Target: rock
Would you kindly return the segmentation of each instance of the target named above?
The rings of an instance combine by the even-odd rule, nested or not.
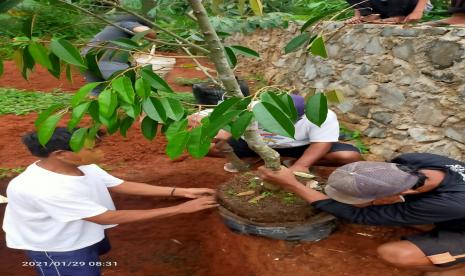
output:
[[[365,47],[365,52],[369,54],[380,54],[385,52],[386,51],[384,47],[380,44],[380,41],[378,37],[376,36],[372,38]]]
[[[381,95],[380,99],[381,105],[390,109],[395,110],[399,110],[406,100],[405,96],[403,94],[400,89],[394,86],[389,84],[385,85],[387,84],[381,86],[379,90]]]
[[[427,129],[421,128],[412,128],[408,130],[409,135],[416,141],[419,142],[427,142],[438,141],[445,137],[443,136],[445,135],[430,134]]]
[[[313,58],[308,58],[306,63],[304,67],[304,73],[305,71],[304,78],[306,80],[312,80],[316,78],[317,76],[317,70],[315,64],[312,59]]]
[[[385,112],[375,112],[377,113],[373,113],[372,116],[373,119],[378,122],[386,125],[392,122],[393,116],[391,113]]]
[[[341,104],[337,105],[337,108],[343,113],[347,113],[353,110],[354,106],[354,104],[348,101],[346,101]]]
[[[360,67],[359,72],[359,74],[362,75],[370,75],[372,72],[371,67],[368,65],[364,64]]]
[[[389,60],[388,61],[382,62],[376,67],[375,71],[376,71],[379,73],[387,75],[392,73],[393,72],[395,68],[395,63]]]
[[[428,76],[434,80],[451,84],[457,82],[458,80],[456,74],[453,72],[445,72],[434,70],[422,70],[421,73],[427,76]]]
[[[450,127],[445,130],[445,132],[446,136],[461,143],[465,144],[465,124],[463,124],[460,126]]]
[[[372,123],[371,123],[367,129],[363,132],[363,134],[371,138],[385,138],[386,136],[386,129],[384,128],[379,127]]]
[[[329,58],[335,58],[339,57],[340,47],[336,44],[328,44],[330,45],[326,45],[326,47],[327,53]]]
[[[369,113],[370,108],[369,106],[358,103],[356,104],[355,105],[355,109],[352,111],[356,114],[362,117],[367,117]]]
[[[434,68],[439,69],[444,69],[453,66],[455,62],[462,60],[461,55],[462,57],[463,51],[461,45],[455,42],[438,40],[438,41],[433,42],[429,49],[426,53],[434,67]]]
[[[379,86],[372,84],[374,85],[369,85],[365,87],[360,89],[358,94],[362,97],[368,99],[377,98],[379,94],[377,93],[378,87]]]
[[[344,70],[341,75],[342,79],[344,80],[351,85],[355,87],[360,88],[365,87],[367,83],[367,79],[364,77],[357,74],[355,70],[349,68],[349,69]]]
[[[393,48],[393,56],[403,60],[408,61],[414,58],[414,48],[411,41],[407,41],[407,42]]]
[[[422,104],[417,108],[415,114],[414,113],[415,120],[419,123],[426,124],[434,126],[440,126],[447,118],[447,116],[443,115],[442,111],[438,105],[431,101]]]

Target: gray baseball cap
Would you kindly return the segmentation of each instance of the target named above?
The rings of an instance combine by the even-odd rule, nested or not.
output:
[[[411,188],[418,182],[419,177],[399,169],[396,164],[383,162],[361,161],[345,165],[337,169],[329,176],[325,191],[328,196],[337,201],[349,204],[360,204],[370,202],[376,199],[382,198],[398,194]]]

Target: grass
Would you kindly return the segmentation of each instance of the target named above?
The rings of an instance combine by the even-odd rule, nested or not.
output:
[[[46,93],[42,92],[21,90],[9,88],[0,88],[0,115],[10,114],[19,115],[23,115],[34,112],[39,112],[46,109],[52,105],[60,103],[67,104],[69,103],[72,96],[72,94],[62,92],[58,90],[50,93]]]
[[[26,169],[23,167],[18,167],[14,168],[0,168],[0,179],[11,178],[16,176],[24,171]]]
[[[367,145],[365,145],[361,138],[361,133],[358,131],[353,131],[344,126],[340,126],[340,134],[343,138],[340,140],[349,141],[353,141],[355,146],[359,149],[362,154],[368,153],[369,149]]]

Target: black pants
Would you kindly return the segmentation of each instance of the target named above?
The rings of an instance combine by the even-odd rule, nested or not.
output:
[[[451,7],[449,8],[449,12],[452,13],[465,13],[465,0],[452,0],[451,3]]]
[[[373,14],[380,14],[381,18],[387,18],[399,16],[406,16],[410,14],[415,8],[419,0],[371,0],[366,2],[359,0],[346,0],[350,5],[361,12],[362,16],[365,16]],[[463,2],[462,0],[457,2]]]

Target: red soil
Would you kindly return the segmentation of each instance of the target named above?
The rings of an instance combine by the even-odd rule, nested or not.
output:
[[[406,229],[344,225],[335,233],[325,240],[313,243],[294,243],[234,234],[225,227],[216,211],[209,211],[201,213],[180,216],[156,221],[119,226],[110,230],[109,234],[113,247],[112,251],[103,258],[107,261],[117,262],[116,266],[107,267],[103,269],[104,275],[248,275],[360,275],[368,276],[411,275],[419,275],[419,273],[395,269],[380,262],[376,255],[376,247],[384,242],[398,240],[401,235],[410,232]],[[172,162],[164,155],[165,139],[159,136],[152,142],[145,141],[136,128],[129,132],[128,138],[116,136],[106,138],[100,147],[106,154],[103,164],[105,168],[115,175],[128,180],[147,182],[158,185],[184,187],[208,187],[213,188],[229,179],[230,175],[222,170],[223,163],[221,159],[206,158],[200,161],[189,157],[179,162]],[[23,116],[10,115],[0,116],[0,145],[1,167],[11,168],[21,166],[26,166],[35,160],[20,143],[20,138],[23,133],[32,130],[36,113]],[[50,91],[56,88],[75,90],[82,81],[79,76],[75,77],[76,85],[72,86],[56,80],[40,69],[32,77],[29,83],[23,81],[12,64],[7,62],[5,66],[6,75],[0,79],[0,86]],[[23,252],[6,248],[3,231],[0,237],[0,264],[2,275],[34,275],[34,269],[22,266],[22,262],[27,260]],[[177,204],[180,200],[136,197],[113,195],[118,209],[145,209]],[[178,68],[168,76],[170,81],[177,76],[189,78],[202,76],[196,70]],[[0,193],[4,195],[7,181],[0,181]],[[4,204],[0,212],[3,217]]]

